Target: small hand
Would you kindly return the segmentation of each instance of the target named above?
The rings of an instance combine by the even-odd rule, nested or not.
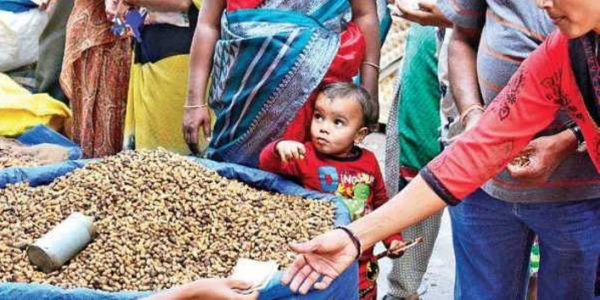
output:
[[[395,240],[390,244],[390,246],[388,250],[388,257],[393,258],[398,258],[402,256],[405,252],[403,248],[406,244],[403,241]]]
[[[204,134],[204,137],[208,140],[211,135],[211,118],[210,113],[207,107],[188,108],[184,113],[183,130],[184,139],[191,149],[193,148],[197,149],[197,146],[199,142],[199,131],[201,127]]]
[[[357,254],[357,250],[347,234],[341,230],[333,230],[319,236],[305,243],[290,245],[291,249],[299,254],[295,261],[285,272],[282,278],[283,284],[288,285],[293,292],[298,292],[305,294],[313,287],[319,290],[324,290],[345,270],[354,262]],[[321,282],[316,281],[322,276]]]
[[[577,143],[575,138],[570,139],[568,135],[573,135],[569,132],[565,132],[550,136],[540,137],[531,141],[524,149],[518,157],[509,164],[507,169],[512,177],[521,181],[529,185],[535,185],[547,182],[555,171],[560,165],[567,155],[575,150]]]
[[[417,10],[411,8],[401,1],[395,1],[395,4],[398,11],[391,14],[394,16],[401,17],[405,19],[419,24],[425,26],[448,27],[452,27],[452,22],[449,21],[440,10],[435,3],[421,2],[418,3],[419,9]]]
[[[294,159],[296,160],[300,160],[305,158],[306,152],[305,146],[301,143],[296,141],[282,141],[277,144],[276,149],[283,162],[286,163]]]

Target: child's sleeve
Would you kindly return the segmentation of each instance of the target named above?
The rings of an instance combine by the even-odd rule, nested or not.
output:
[[[269,144],[261,151],[259,159],[259,168],[266,171],[283,175],[292,176],[296,176],[300,174],[298,167],[295,160],[286,163],[282,162],[281,158],[277,152],[276,148],[278,143],[282,140],[278,140]]]

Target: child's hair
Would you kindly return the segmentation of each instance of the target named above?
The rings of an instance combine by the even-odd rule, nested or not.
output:
[[[363,112],[363,125],[371,131],[378,123],[378,112],[368,91],[364,88],[348,82],[340,82],[326,85],[321,91],[330,99],[343,98],[351,98],[359,103]]]

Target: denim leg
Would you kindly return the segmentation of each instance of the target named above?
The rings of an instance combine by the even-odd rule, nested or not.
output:
[[[539,235],[541,260],[539,273],[538,299],[593,299],[598,262],[600,255],[600,199],[577,202],[538,204],[520,207],[519,210],[530,227]]]
[[[534,236],[533,232],[514,214],[514,205],[494,198],[479,189],[457,206],[450,208],[450,213],[452,222],[453,242],[456,259],[455,299],[524,299],[526,294],[528,275],[528,268],[531,246]]]

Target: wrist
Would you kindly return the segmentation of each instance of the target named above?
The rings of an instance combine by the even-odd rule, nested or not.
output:
[[[357,260],[361,257],[362,254],[364,249],[363,248],[362,243],[358,237],[356,235],[349,227],[343,226],[337,226],[333,229],[342,231],[349,239],[352,243],[356,251],[356,255],[354,259]]]
[[[564,152],[571,153],[576,151],[581,145],[584,141],[577,136],[580,134],[580,130],[577,126],[577,128],[568,128],[557,135],[559,139],[557,144],[562,146]]]
[[[466,127],[474,117],[479,117],[484,113],[485,109],[479,104],[472,104],[463,111],[460,116],[460,121],[464,128],[465,127]]]

